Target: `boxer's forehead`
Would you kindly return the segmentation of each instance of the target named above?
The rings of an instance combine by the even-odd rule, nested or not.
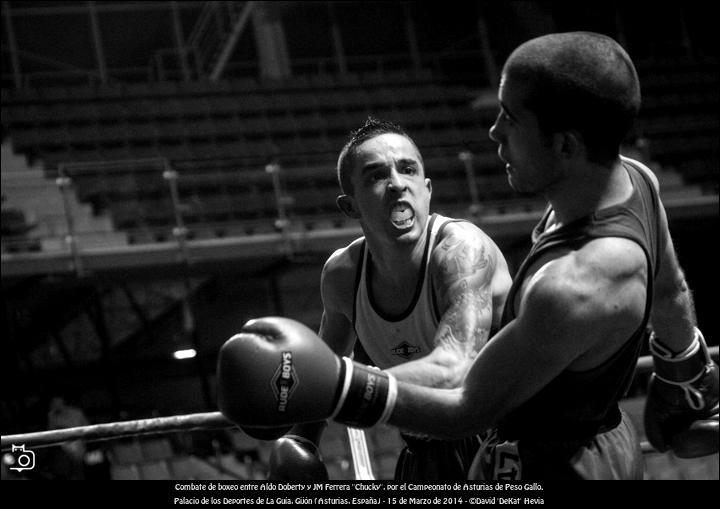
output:
[[[366,168],[380,166],[389,166],[395,164],[413,164],[422,169],[422,160],[418,150],[414,143],[407,137],[403,135],[394,133],[385,133],[366,140],[358,146],[355,151],[354,166],[354,173],[358,175]]]

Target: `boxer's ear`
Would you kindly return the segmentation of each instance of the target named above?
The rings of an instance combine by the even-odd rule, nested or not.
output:
[[[336,202],[340,210],[348,217],[354,219],[359,219],[360,215],[357,205],[353,197],[349,195],[341,195],[337,197]]]

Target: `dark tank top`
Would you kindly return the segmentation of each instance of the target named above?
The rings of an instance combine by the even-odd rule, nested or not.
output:
[[[532,234],[533,245],[515,277],[505,305],[502,321],[503,326],[515,318],[514,302],[529,269],[538,258],[556,249],[578,249],[591,240],[604,237],[619,237],[634,241],[644,250],[648,267],[647,295],[643,320],[635,331],[613,355],[600,365],[585,371],[565,370],[531,398],[507,415],[498,426],[498,434],[503,439],[584,440],[615,427],[621,419],[618,402],[626,393],[632,380],[637,360],[645,335],[652,303],[653,281],[659,268],[659,258],[666,243],[665,230],[660,227],[659,197],[648,175],[637,167],[639,163],[623,158],[622,163],[631,180],[634,190],[631,196],[624,202],[601,210],[560,227],[552,232],[544,233],[551,211],[549,207]]]

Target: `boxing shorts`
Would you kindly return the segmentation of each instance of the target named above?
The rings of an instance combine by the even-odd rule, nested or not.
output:
[[[643,476],[644,461],[636,432],[628,416],[622,411],[620,423],[611,429],[584,440],[575,439],[567,440],[535,437],[531,439],[509,440],[500,439],[496,430],[489,432],[485,438],[469,472],[469,478],[475,480],[570,480],[593,479],[613,480],[624,479],[641,480]]]
[[[395,480],[401,481],[418,480],[432,481],[449,480],[467,480],[468,471],[479,448],[481,440],[477,435],[458,440],[447,441],[419,438],[401,434],[407,446],[401,451],[395,470]]]

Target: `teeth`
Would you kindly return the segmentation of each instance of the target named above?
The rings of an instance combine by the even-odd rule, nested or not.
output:
[[[391,219],[393,223],[399,226],[408,226],[411,224],[414,217],[412,209],[405,204],[398,204],[393,207],[391,214]]]

